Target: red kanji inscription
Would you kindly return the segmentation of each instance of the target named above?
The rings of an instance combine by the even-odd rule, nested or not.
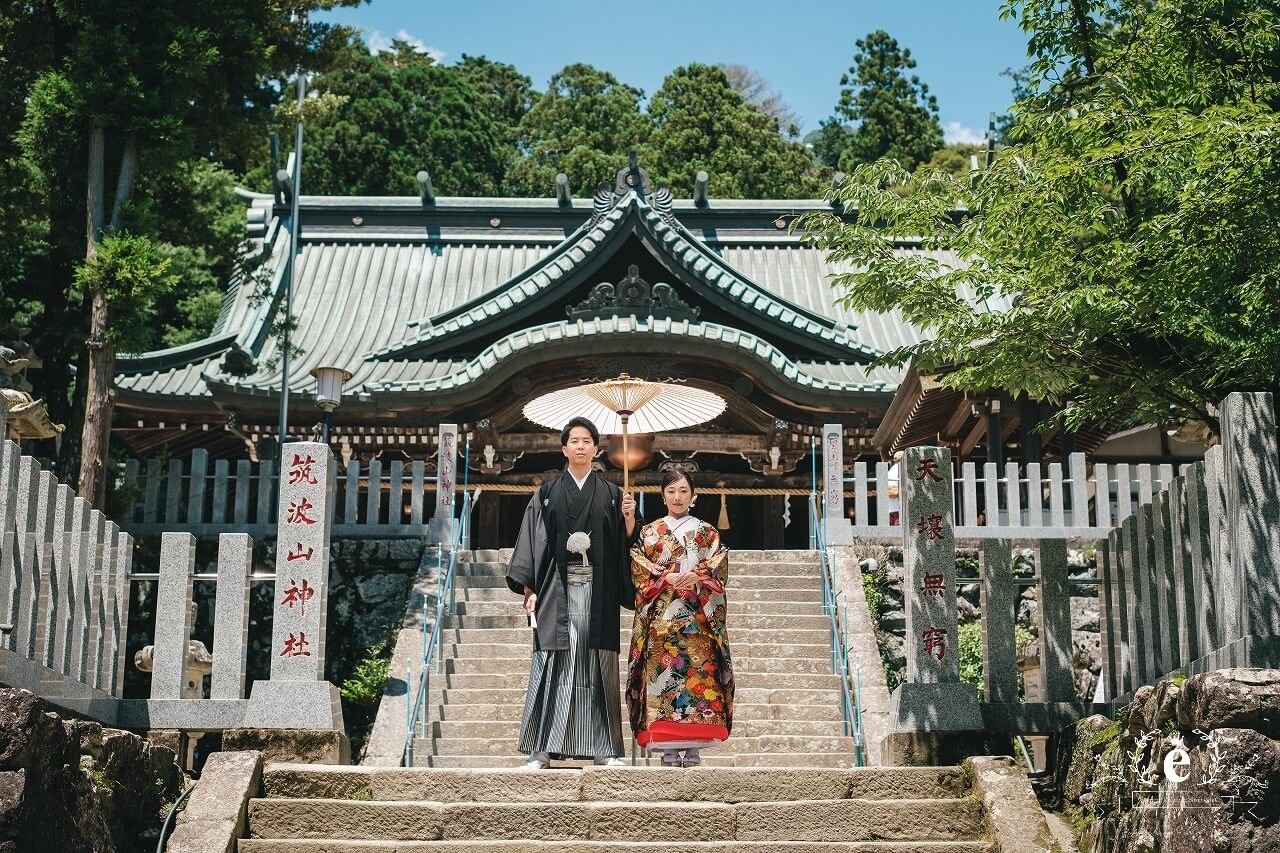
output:
[[[285,595],[280,605],[292,608],[296,605],[300,607],[301,616],[306,616],[306,603],[315,595],[315,589],[309,586],[308,580],[304,578],[300,586],[295,579],[291,579],[292,586],[286,590]]]
[[[305,632],[298,632],[297,637],[291,631],[286,640],[284,648],[279,656],[311,656],[311,652],[308,650],[309,642],[306,638]]]
[[[293,460],[289,468],[289,484],[306,483],[317,486],[318,482],[314,477],[312,471],[315,461],[309,453],[305,458],[298,454],[294,454]]]
[[[928,539],[931,540],[941,539],[944,535],[942,528],[942,523],[943,519],[941,515],[934,514],[926,517],[922,516],[919,520],[917,530],[921,533],[927,533]]]
[[[291,562],[299,559],[308,561],[312,559],[314,552],[314,548],[308,547],[304,552],[302,543],[298,542],[294,550],[289,550],[286,555],[286,561]]]
[[[923,480],[927,477],[935,481],[940,482],[942,478],[938,471],[938,464],[937,460],[930,458],[920,460],[916,475],[916,480]]]
[[[945,629],[937,627],[929,627],[923,632],[924,650],[926,654],[934,654],[940,662],[944,657],[946,645],[946,633]]]
[[[313,504],[304,497],[298,501],[290,502],[289,511],[287,518],[287,523],[303,523],[309,525],[315,524],[317,520],[307,515],[307,512],[315,508]]]
[[[936,574],[926,573],[923,577],[923,581],[921,589],[922,594],[926,595],[943,596],[944,592],[944,574]]]

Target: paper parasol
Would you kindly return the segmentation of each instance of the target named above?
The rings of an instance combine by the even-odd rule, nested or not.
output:
[[[573,417],[589,418],[603,435],[621,434],[623,439],[624,492],[629,491],[629,461],[627,457],[627,438],[630,426],[643,433],[670,431],[703,423],[720,416],[726,405],[725,400],[712,392],[677,383],[644,381],[624,373],[615,379],[558,390],[538,397],[524,406],[523,415],[534,423],[559,431]]]

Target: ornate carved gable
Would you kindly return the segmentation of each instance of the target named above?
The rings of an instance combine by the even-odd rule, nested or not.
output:
[[[631,264],[625,278],[617,284],[606,282],[595,285],[586,299],[565,309],[569,319],[588,319],[634,315],[640,317],[648,316],[660,319],[684,320],[695,321],[702,311],[685,303],[672,285],[662,282],[652,284],[640,277],[638,265]]]

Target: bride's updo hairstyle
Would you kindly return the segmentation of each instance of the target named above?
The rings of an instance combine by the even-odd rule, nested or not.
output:
[[[661,490],[664,493],[666,488],[678,482],[682,479],[688,483],[691,496],[696,494],[696,487],[691,477],[687,472],[676,470],[667,471],[662,483]]]

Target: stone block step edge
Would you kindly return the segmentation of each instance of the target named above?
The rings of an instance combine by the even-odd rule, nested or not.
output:
[[[417,841],[445,840],[686,841],[901,841],[982,840],[986,830],[981,801],[971,797],[949,800],[885,799],[756,801],[735,803],[606,801],[498,803],[324,800],[280,798],[252,800],[249,805],[249,835],[262,838],[344,838]]]
[[[685,800],[713,791],[725,802],[783,800],[792,795],[804,795],[802,799],[906,799],[904,792],[917,799],[953,799],[971,796],[970,777],[962,767],[766,768],[728,767],[690,770],[656,767],[599,768],[587,766],[576,772],[561,770],[532,773],[518,769],[364,767],[269,763],[264,770],[263,789],[266,797],[340,799],[465,801],[478,802],[497,795],[512,801],[602,801],[617,798],[644,800],[660,792]]]
[[[416,842],[394,841],[346,841],[326,839],[241,839],[237,853],[426,853],[454,851],[458,853],[600,853],[669,853],[672,845],[666,842],[560,841],[436,841]],[[789,842],[779,841],[754,842],[730,841],[726,842],[683,842],[679,849],[688,853],[820,853],[993,853],[993,845],[987,841],[931,842]]]

